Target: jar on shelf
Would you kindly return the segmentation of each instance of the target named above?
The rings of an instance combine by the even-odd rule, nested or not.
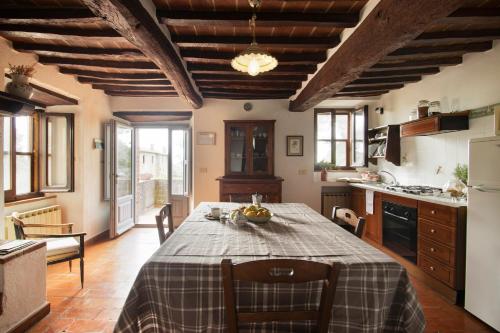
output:
[[[428,116],[433,116],[441,113],[441,109],[440,102],[438,101],[434,101],[430,103],[428,111]]]
[[[430,104],[428,100],[420,100],[418,103],[418,119],[423,118],[428,116],[428,112]]]

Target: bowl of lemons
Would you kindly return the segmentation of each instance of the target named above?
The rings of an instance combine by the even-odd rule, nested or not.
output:
[[[251,205],[247,207],[242,207],[242,211],[244,216],[246,217],[248,221],[256,223],[263,223],[267,222],[272,218],[273,214],[267,209],[263,207],[261,207],[257,205]]]

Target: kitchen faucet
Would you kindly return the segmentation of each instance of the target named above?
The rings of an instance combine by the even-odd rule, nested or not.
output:
[[[393,174],[385,170],[382,170],[378,172],[379,176],[382,172],[383,173],[387,174],[393,178],[393,183],[390,185],[397,185],[395,186],[399,185],[399,183],[396,178]]]

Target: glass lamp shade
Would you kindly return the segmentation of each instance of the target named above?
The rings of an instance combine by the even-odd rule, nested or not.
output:
[[[278,61],[271,55],[267,52],[259,48],[256,44],[252,43],[252,45],[244,51],[242,52],[231,61],[231,65],[235,70],[248,73],[249,75],[254,76],[258,75],[260,73],[269,71],[273,69],[278,65]]]

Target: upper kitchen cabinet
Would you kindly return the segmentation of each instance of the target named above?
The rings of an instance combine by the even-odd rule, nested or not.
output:
[[[225,176],[243,176],[260,177],[273,176],[274,172],[274,120],[244,121],[234,121],[225,121]]]
[[[401,124],[401,137],[433,135],[448,132],[464,130],[469,130],[469,111],[464,111],[462,112],[448,113],[440,114],[411,121]]]
[[[371,163],[377,164],[378,159],[384,159],[399,167],[400,163],[400,125],[388,125],[385,126],[374,128],[368,130],[368,157]]]

